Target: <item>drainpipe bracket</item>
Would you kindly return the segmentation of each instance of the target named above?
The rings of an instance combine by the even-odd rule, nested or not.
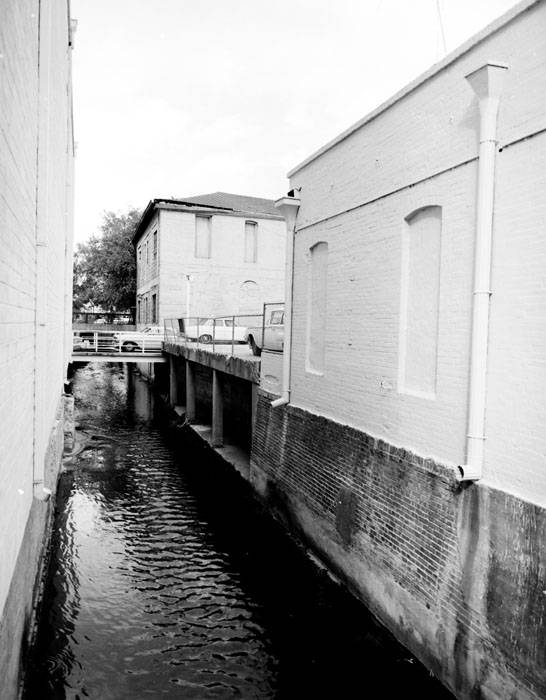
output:
[[[470,465],[459,465],[457,469],[459,473],[459,482],[474,482],[480,480],[482,477],[482,471],[480,467],[476,465]]]

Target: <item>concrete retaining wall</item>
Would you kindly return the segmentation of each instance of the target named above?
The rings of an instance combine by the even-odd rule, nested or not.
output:
[[[484,484],[462,487],[449,467],[376,439],[363,432],[297,408],[271,409],[268,396],[262,392],[259,397],[251,465],[251,479],[260,494],[291,528],[297,530],[392,632],[460,698],[542,698],[546,696],[545,638],[543,624],[546,614],[544,583],[546,576],[546,512],[533,504]]]

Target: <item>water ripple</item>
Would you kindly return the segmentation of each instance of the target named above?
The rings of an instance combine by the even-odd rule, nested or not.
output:
[[[368,625],[365,636],[384,649],[393,642],[377,642],[372,618],[360,622],[352,601],[325,594],[325,585],[305,558],[268,523],[251,512],[253,507],[238,490],[237,482],[216,482],[220,473],[205,469],[202,452],[196,452],[178,436],[171,442],[154,422],[153,399],[145,383],[115,367],[89,365],[78,371],[74,385],[81,448],[60,483],[59,505],[54,527],[52,558],[36,648],[24,695],[26,700],[93,698],[97,700],[138,700],[142,698],[194,698],[353,697],[342,690],[361,678],[360,665],[368,658],[367,675],[408,653],[395,646],[388,662],[364,645],[362,627]],[[401,677],[400,689],[412,688],[406,675],[388,668],[381,678]],[[351,625],[340,626],[344,608]],[[443,697],[435,687],[433,698]],[[419,684],[421,698],[427,697]]]

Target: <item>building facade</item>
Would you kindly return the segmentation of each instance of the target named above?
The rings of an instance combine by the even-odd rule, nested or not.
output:
[[[0,698],[16,698],[23,650],[27,646],[42,558],[52,512],[52,504],[63,448],[63,428],[65,407],[64,384],[71,348],[73,170],[74,152],[71,93],[71,50],[73,33],[67,0],[4,0],[0,5],[0,44],[2,51],[0,78],[0,248],[0,464]]]
[[[285,222],[271,200],[221,193],[216,193],[181,200],[152,200],[146,208],[133,239],[137,260],[137,324],[163,323],[164,319],[261,313],[264,302],[282,302],[284,292]]]
[[[395,635],[461,698],[541,698],[546,696],[546,592],[546,381],[545,362],[546,336],[546,81],[546,2],[522,3],[288,174],[299,208],[295,224],[289,372],[284,378],[284,406],[271,407],[272,396],[262,389],[253,446],[253,479],[258,489],[300,528],[301,533]],[[262,374],[270,377],[264,352]]]

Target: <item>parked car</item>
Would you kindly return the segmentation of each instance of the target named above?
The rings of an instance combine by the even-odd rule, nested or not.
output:
[[[284,310],[273,310],[271,314],[269,321],[265,326],[249,327],[248,326],[245,339],[252,351],[253,355],[260,356],[263,348],[276,351],[283,351],[284,343]]]
[[[122,331],[113,333],[113,342],[116,349],[121,349],[121,352],[129,352],[136,351],[140,352],[153,351],[158,351],[162,349],[162,344],[164,340],[164,327],[157,325],[150,325],[139,331]]]
[[[214,337],[215,342],[225,342],[246,343],[246,327],[241,326],[237,326],[232,318],[216,319],[214,324],[214,319],[208,318],[202,318],[197,322],[185,325],[185,335],[188,340],[197,340],[202,343],[207,344],[212,342]]]
[[[107,331],[98,330],[93,331],[80,329],[75,331],[73,335],[73,351],[86,353],[93,352],[110,352],[114,344],[114,333]]]

